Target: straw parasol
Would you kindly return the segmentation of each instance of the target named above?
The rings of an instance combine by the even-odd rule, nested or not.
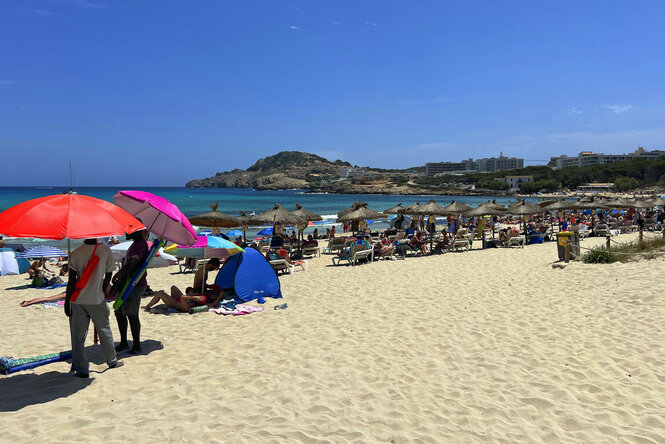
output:
[[[522,216],[530,215],[540,213],[545,211],[537,205],[533,205],[523,200],[509,206],[507,209],[507,213],[510,214]],[[524,230],[526,236],[526,224],[524,224]],[[524,220],[521,221],[524,222]]]
[[[541,208],[545,208],[550,206],[549,205],[553,204],[558,201],[555,200],[542,200],[536,203],[536,205],[540,206]]]
[[[493,203],[488,201],[488,202],[480,204],[478,207],[470,209],[463,213],[464,216],[469,218],[472,217],[480,217],[487,216],[506,215],[506,209],[499,204]],[[493,239],[495,235],[495,232],[494,224],[491,225],[492,237]],[[485,241],[484,230],[482,239],[483,243],[483,247],[484,249]]]
[[[431,199],[425,204],[421,205],[417,202],[403,210],[403,214],[408,214],[416,216],[445,216],[449,214],[446,210],[433,199]],[[430,233],[430,251],[432,250],[433,242],[433,234],[435,233]]]
[[[402,214],[413,215],[417,215],[421,214],[417,211],[419,211],[420,203],[418,202],[413,203],[415,204],[409,205],[402,210]]]
[[[463,202],[461,203],[457,202],[454,200],[447,206],[443,208],[449,213],[446,214],[452,214],[450,215],[456,214],[463,213],[473,208]]]
[[[260,223],[275,224],[296,224],[302,221],[302,220],[299,216],[295,215],[287,210],[279,204],[275,204],[273,209],[266,211],[257,215],[253,218],[256,222]]]
[[[399,204],[389,208],[383,211],[384,214],[398,214],[403,212],[404,208],[403,206],[402,208],[402,203],[399,203]]]
[[[537,205],[531,204],[525,201],[520,201],[511,205],[507,208],[506,212],[510,214],[523,216],[524,215],[530,215],[539,213],[543,212],[543,209]]]
[[[367,203],[366,202],[360,201],[355,201],[352,206],[349,208],[342,210],[337,213],[337,216],[340,217],[349,212],[353,211],[357,207],[364,204],[366,207]]]
[[[303,208],[300,204],[296,203],[296,210],[291,213],[301,218],[302,222],[298,226],[298,232],[299,238],[303,236],[304,229],[309,221],[319,221],[324,219],[319,215]],[[300,240],[299,242],[299,248],[301,245]]]
[[[342,211],[342,215],[338,217],[337,222],[347,222],[365,220],[370,219],[374,219],[385,218],[385,215],[383,214],[367,208],[368,203],[362,202],[356,202],[353,207]]]
[[[488,202],[489,203],[484,203],[475,208],[471,208],[462,214],[466,217],[474,217],[490,215],[506,215],[506,210],[504,207],[503,209],[497,208],[497,205],[494,205]]]
[[[319,215],[303,208],[300,204],[296,203],[296,210],[292,211],[292,215],[293,214],[307,221],[320,221],[324,219]]]
[[[212,211],[202,214],[190,217],[189,219],[190,223],[194,225],[218,228],[222,227],[225,228],[229,228],[236,227],[240,225],[238,221],[229,215],[217,210],[218,206],[218,203],[214,203],[210,205]]]
[[[577,202],[576,209],[607,209],[612,207],[607,201],[603,202],[602,200],[592,198],[585,198],[581,199]]]
[[[246,241],[246,232],[249,226],[252,225],[257,225],[258,223],[251,216],[247,216],[245,211],[240,211],[241,214],[235,218],[239,225],[243,231],[243,239],[245,243]]]

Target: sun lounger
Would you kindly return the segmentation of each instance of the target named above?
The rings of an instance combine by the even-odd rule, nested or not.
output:
[[[294,273],[295,267],[291,264],[290,264],[284,259],[276,259],[268,261],[271,266],[276,273],[282,272],[290,274]]]
[[[509,238],[505,241],[504,246],[508,247],[517,246],[524,248],[526,241],[525,237],[523,235],[519,235],[517,236],[513,236]]]
[[[360,260],[365,260],[369,262],[373,261],[373,257],[374,249],[364,249],[364,246],[358,245],[351,250],[350,249],[346,255],[342,255],[332,258],[333,265],[339,265],[341,261],[345,261],[349,263],[353,266]]]
[[[609,228],[607,224],[598,224],[593,228],[594,235],[600,237],[611,236],[611,233]]]
[[[396,249],[394,245],[393,244],[389,250],[381,254],[375,254],[374,257],[375,260],[384,259],[389,259],[395,258],[397,257],[396,253]]]
[[[196,270],[196,262],[186,262],[188,261],[177,264],[179,265],[179,272],[182,273],[191,272],[195,272]]]
[[[313,256],[320,257],[320,247],[316,246],[311,246],[309,247],[303,247],[302,251],[302,255],[305,256]]]
[[[337,252],[341,252],[345,247],[345,239],[342,237],[334,237],[329,239],[328,246],[323,249],[324,253],[328,253],[331,254]]]
[[[448,247],[450,251],[456,251],[463,250],[468,251],[470,248],[471,244],[469,240],[470,239],[463,238],[465,239],[455,239],[450,243],[449,247]]]

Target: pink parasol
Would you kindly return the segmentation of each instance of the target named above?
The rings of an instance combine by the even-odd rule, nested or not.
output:
[[[116,204],[143,222],[149,231],[160,238],[182,245],[193,245],[197,240],[196,234],[191,224],[184,214],[172,203],[161,197],[145,191],[123,190],[115,194],[113,198]]]

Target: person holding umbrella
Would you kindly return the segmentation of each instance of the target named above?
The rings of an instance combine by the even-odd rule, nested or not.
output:
[[[86,239],[83,245],[72,252],[69,258],[69,278],[65,298],[64,310],[69,319],[72,350],[72,371],[74,375],[83,378],[89,378],[89,363],[85,354],[85,342],[91,318],[99,336],[102,353],[110,369],[124,365],[122,361],[118,361],[114,347],[113,337],[109,322],[109,308],[105,301],[105,296],[108,292],[109,285],[115,265],[111,251],[108,247],[97,243],[97,239]]]
[[[139,311],[141,299],[147,288],[147,281],[146,277],[147,273],[144,273],[139,281],[125,301],[115,311],[115,315],[120,335],[120,342],[114,350],[119,351],[129,349],[127,337],[127,329],[129,324],[132,334],[133,342],[130,353],[137,354],[142,352],[140,337],[141,326],[139,316]],[[132,245],[128,249],[121,269],[118,274],[132,276],[137,269],[139,265],[149,253],[150,248],[147,243],[146,238],[148,234],[147,230],[140,230],[127,235],[127,239],[133,241]]]

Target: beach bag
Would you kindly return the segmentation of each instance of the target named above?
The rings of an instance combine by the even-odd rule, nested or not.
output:
[[[123,265],[123,266],[112,278],[111,282],[112,286],[109,294],[116,296],[120,294],[125,287],[128,281],[133,277],[141,262],[133,259]]]
[[[95,244],[92,255],[90,259],[77,282],[74,290],[71,297],[71,302],[76,301],[79,295],[82,290],[87,284],[92,275],[97,267],[100,260],[95,254],[97,246],[97,244]]]

